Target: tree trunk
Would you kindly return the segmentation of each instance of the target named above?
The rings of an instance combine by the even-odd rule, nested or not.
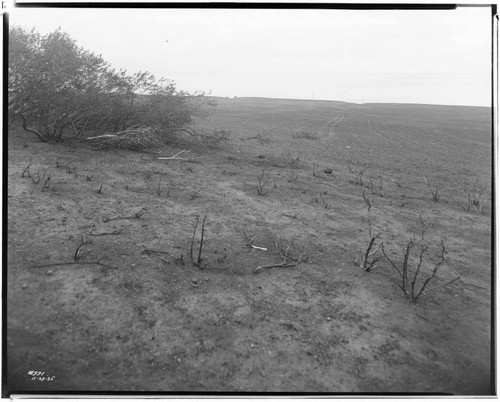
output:
[[[39,133],[36,129],[28,127],[27,124],[26,117],[23,115],[21,115],[23,122],[22,126],[24,130],[30,132],[34,134],[43,142],[47,142],[47,141],[40,132]]]

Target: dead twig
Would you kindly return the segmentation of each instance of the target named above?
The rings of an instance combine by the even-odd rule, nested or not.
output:
[[[82,256],[83,250],[83,249],[86,245],[90,243],[90,240],[85,237],[84,236],[81,240],[79,245],[78,245],[73,257],[75,262],[80,260]]]
[[[118,235],[122,233],[123,232],[122,229],[115,229],[114,231],[110,232],[91,233],[89,235],[93,236],[97,236],[114,235]]]
[[[26,177],[31,178],[30,172],[29,170],[32,164],[32,159],[33,158],[29,157],[28,164],[23,171],[21,175],[21,176],[23,179],[26,173],[27,175],[28,176]]]
[[[202,220],[201,229],[201,236],[200,243],[198,251],[198,255],[196,261],[194,259],[193,254],[194,242],[200,217],[196,215],[196,220],[191,241],[190,250],[190,258],[192,263],[197,266],[201,268],[202,268],[201,264],[202,260],[202,251],[204,240],[205,228],[205,224],[207,216],[207,212]]]
[[[426,291],[430,291],[444,287],[445,287],[451,284],[460,279],[461,279],[461,275],[451,280],[450,281],[440,285],[424,290]],[[483,288],[481,289],[485,289],[487,288]]]
[[[192,237],[190,247],[190,259],[192,263],[194,263],[193,252],[194,242],[197,229],[199,221],[199,216],[197,215]]]
[[[194,287],[200,287],[200,285],[194,282],[187,279],[183,276],[179,274],[173,273],[172,274],[172,275],[180,278],[185,281],[190,285]]]
[[[312,164],[312,173],[314,177],[319,177],[320,175],[319,173],[317,164]]]
[[[423,282],[418,290],[417,285],[424,259],[424,254],[428,253],[428,246],[426,245],[421,248],[419,255],[418,264],[412,275],[410,272],[409,261],[412,248],[417,244],[411,239],[406,247],[403,261],[400,267],[385,253],[384,246],[382,242],[382,251],[384,255],[390,263],[397,271],[401,278],[401,282],[394,281],[403,292],[407,298],[416,303],[420,296],[425,292],[433,290],[450,285],[462,277],[460,276],[455,278],[443,284],[431,288],[427,288],[428,284],[434,279],[445,260],[446,249],[443,240],[441,240],[441,250],[440,257],[437,263],[435,263],[431,273]],[[412,277],[410,278],[410,273]]]
[[[95,261],[82,261],[84,247],[91,242],[90,240],[85,237],[83,237],[80,241],[75,252],[73,256],[73,261],[67,262],[51,263],[39,265],[34,265],[30,268],[41,268],[61,266],[70,265],[97,265],[102,266],[107,268],[111,268],[115,269],[116,267],[111,266],[102,262],[105,257],[99,259]]]
[[[198,195],[201,190],[201,188],[199,189],[192,194],[190,196],[190,200],[195,200],[193,199],[198,198],[202,197]]]
[[[364,189],[362,194],[364,199],[366,203],[368,208],[368,212],[370,212],[372,206],[370,200],[366,197],[365,192],[365,191]]]
[[[199,250],[197,262],[198,266],[200,264],[202,259],[201,259],[203,243],[204,239],[205,222],[206,220],[207,214],[205,214],[205,215],[202,222],[201,235],[200,245]]]
[[[361,169],[360,171],[356,173],[356,175],[355,179],[351,181],[354,184],[358,185],[363,186],[363,181],[364,169]]]
[[[376,234],[378,235],[372,237],[368,246],[365,253],[364,254],[362,262],[360,266],[364,271],[369,272],[378,267],[374,264],[379,263],[380,259],[379,257],[375,258],[370,262],[368,262],[370,258],[378,252],[381,246],[381,244],[379,244],[375,250],[371,251],[374,245],[376,240],[380,237],[380,233]]]
[[[34,265],[29,268],[41,268],[52,267],[70,265],[97,265],[102,266],[108,268],[116,269],[116,267],[105,264],[101,262],[102,259],[95,261],[74,261],[68,262],[54,263],[39,265]]]
[[[184,258],[182,253],[179,257],[175,257],[173,256],[169,253],[165,251],[155,250],[149,249],[145,249],[141,252],[144,254],[162,254],[167,255],[170,259],[170,261],[162,258],[159,258],[165,263],[169,264],[173,262],[177,264],[178,263],[179,263],[184,266]]]
[[[307,261],[308,257],[307,253],[308,241],[306,241],[303,251],[297,259],[293,259],[291,256],[291,251],[293,243],[293,239],[285,249],[280,238],[278,234],[275,238],[275,251],[282,259],[281,263],[259,266],[254,269],[253,273],[256,274],[260,272],[265,269],[278,268],[284,268],[296,266],[303,262]]]
[[[180,155],[184,153],[186,154],[190,152],[189,150],[183,150],[170,157],[158,157],[155,159],[162,160],[188,160],[188,161],[192,158],[183,158],[177,157]]]
[[[103,218],[103,222],[108,222],[113,220],[117,220],[136,219],[141,219],[141,218],[145,211],[141,210],[132,215],[133,216],[118,216],[110,218],[104,217]]]
[[[66,172],[69,174],[75,173],[76,171],[76,166],[71,167],[71,166],[68,162],[68,165],[66,167]]]
[[[37,170],[36,178],[31,176],[30,176],[32,180],[33,184],[38,184],[41,180],[40,173],[40,169]],[[44,174],[45,176],[45,173]]]
[[[46,192],[44,191],[49,188],[49,182],[51,178],[51,173],[50,171],[48,175],[45,179],[44,183],[42,187],[42,192]],[[45,176],[45,172],[43,176],[44,178]]]
[[[251,238],[249,238],[244,230],[243,229],[243,233],[247,241],[245,247],[248,247],[250,249],[256,249],[264,251],[267,251],[267,248],[256,246],[253,243],[254,239],[258,236],[256,235]]]
[[[275,182],[273,182],[273,186],[269,188],[271,177],[270,173],[264,169],[260,174],[258,177],[258,183],[256,187],[256,188],[258,195],[263,196],[267,195],[277,187]]]
[[[171,255],[167,252],[158,250],[146,249],[145,249],[141,252],[143,253],[150,254],[165,254],[170,256]]]
[[[87,141],[91,141],[93,145],[103,149],[111,150],[118,149],[126,149],[139,151],[147,149],[158,148],[162,144],[161,139],[161,135],[158,131],[151,127],[135,125],[125,129],[125,130],[111,134],[106,134],[87,138]],[[117,155],[124,156],[117,153]]]
[[[169,264],[173,262],[176,264],[184,265],[184,261],[183,254],[181,254],[179,258],[174,257],[167,253],[164,254],[167,254],[171,259],[170,261],[163,259],[165,258],[160,258],[161,260],[167,264]]]
[[[321,193],[319,193],[320,198],[322,202],[324,208],[327,209],[329,208],[330,204],[325,201]]]

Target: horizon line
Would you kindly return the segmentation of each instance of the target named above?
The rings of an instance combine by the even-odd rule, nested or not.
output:
[[[281,100],[304,101],[308,101],[313,102],[317,101],[322,102],[329,102],[342,103],[356,105],[407,105],[430,106],[465,107],[488,108],[492,108],[492,105],[477,105],[455,104],[433,103],[405,102],[391,102],[387,101],[381,102],[372,101],[360,102],[326,99],[297,98],[274,97],[264,96],[235,96],[213,95],[208,94],[205,96],[209,97],[229,99],[238,99],[247,98],[258,99]]]

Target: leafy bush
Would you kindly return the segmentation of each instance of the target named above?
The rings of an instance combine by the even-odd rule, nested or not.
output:
[[[130,75],[124,70],[116,71],[99,56],[80,47],[68,34],[58,30],[43,36],[34,30],[27,32],[19,27],[13,27],[10,32],[9,51],[9,77],[8,81],[9,105],[9,122],[20,121],[24,129],[34,134],[42,141],[60,141],[68,132],[78,137],[84,130],[96,133],[123,131],[133,126],[148,126],[167,135],[191,123],[193,118],[206,112],[205,106],[214,106],[214,102],[201,93],[190,93],[178,90],[173,82],[164,78],[157,78],[149,72],[141,72]]]

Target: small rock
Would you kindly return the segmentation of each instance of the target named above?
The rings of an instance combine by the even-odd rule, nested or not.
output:
[[[331,317],[326,317],[326,320],[329,321],[331,320]]]
[[[334,171],[333,170],[329,168],[326,168],[322,171],[325,173],[330,174]]]
[[[47,273],[47,275],[52,275],[53,274],[53,270],[48,270]]]
[[[27,288],[27,284],[22,284],[22,288],[25,289]]]

